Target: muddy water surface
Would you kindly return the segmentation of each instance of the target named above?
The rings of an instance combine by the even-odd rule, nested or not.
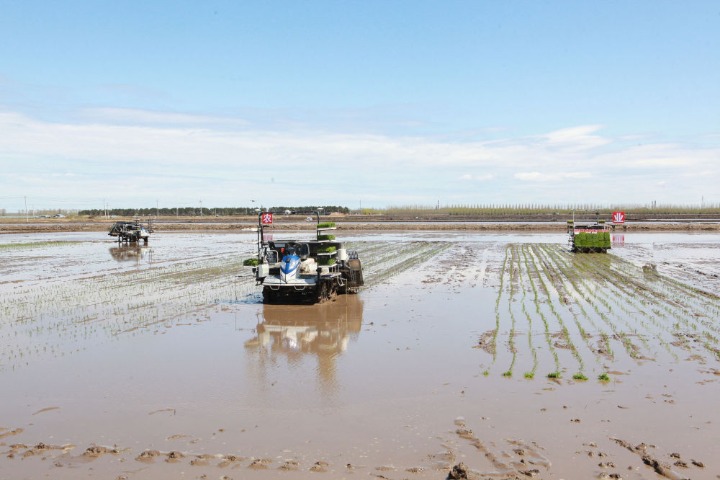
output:
[[[371,233],[354,232],[346,238],[363,258],[368,285],[359,295],[339,296],[334,302],[315,306],[262,305],[257,287],[241,263],[253,250],[254,233],[157,234],[148,247],[120,247],[102,234],[0,236],[0,456],[1,478],[367,478],[446,478],[451,468],[463,462],[470,478],[715,478],[720,475],[719,346],[720,289],[712,277],[717,271],[719,235],[627,234],[608,255],[573,256],[566,251],[563,234]]]

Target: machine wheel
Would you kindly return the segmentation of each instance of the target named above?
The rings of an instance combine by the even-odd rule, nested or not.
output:
[[[278,297],[278,292],[274,291],[269,288],[265,287],[267,288],[263,288],[263,302],[266,303],[275,303]]]
[[[324,280],[319,284],[317,292],[317,299],[318,303],[322,303],[330,300],[336,296],[337,290],[335,282],[328,280]]]

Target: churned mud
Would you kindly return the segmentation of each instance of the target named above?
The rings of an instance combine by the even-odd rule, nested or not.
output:
[[[5,478],[215,479],[219,478],[550,479],[720,479],[720,326],[719,235],[715,233],[617,233],[609,254],[570,254],[561,233],[420,232],[347,231],[343,237],[362,258],[367,286],[357,295],[341,295],[333,302],[314,306],[262,305],[260,292],[243,260],[254,253],[254,232],[157,233],[147,246],[119,246],[101,232],[0,235],[0,477]]]

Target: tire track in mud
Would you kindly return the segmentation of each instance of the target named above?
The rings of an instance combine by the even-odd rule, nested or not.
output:
[[[340,475],[367,474],[378,478],[395,479],[408,478],[427,479],[516,480],[522,478],[557,478],[552,458],[541,443],[510,437],[499,438],[485,428],[477,429],[486,433],[476,433],[464,417],[456,417],[452,428],[436,437],[441,449],[435,453],[421,454],[404,465],[360,463],[362,458],[345,455],[335,459],[285,451],[260,455],[245,448],[229,451],[208,451],[197,444],[198,438],[187,435],[170,435],[166,440],[183,442],[160,449],[152,446],[147,448],[92,443],[85,447],[70,443],[16,441],[10,444],[0,443],[0,453],[5,459],[5,468],[18,468],[25,473],[35,471],[55,472],[57,478],[73,478],[94,471],[93,463],[107,456],[126,473],[134,464],[143,469],[147,475],[165,478],[172,465],[190,469],[195,479],[229,472],[238,475],[247,470],[263,471],[274,476],[279,472]],[[604,479],[624,478],[623,471],[655,473],[660,478],[679,480],[687,478],[704,478],[711,473],[705,463],[695,455],[682,454],[677,450],[665,450],[658,446],[644,442],[635,443],[615,435],[607,437],[602,435],[594,441],[577,437],[578,446],[572,458],[574,469],[589,477]],[[0,427],[0,438],[22,436],[23,428],[12,429]],[[98,471],[108,467],[98,464]],[[219,478],[233,478],[226,475]]]
[[[457,418],[455,422],[454,436],[443,442],[443,451],[430,456],[429,460],[434,461],[434,468],[438,470],[451,470],[448,479],[483,479],[512,480],[520,478],[530,478],[549,473],[552,463],[545,455],[542,448],[534,443],[529,443],[519,439],[507,438],[500,442],[495,441],[487,442],[474,433],[463,418]],[[463,458],[470,464],[456,463],[459,458]]]
[[[533,378],[537,369],[549,369],[551,378],[559,376],[561,371],[576,370],[573,380],[588,380],[586,372],[595,370],[600,380],[608,380],[607,373],[614,365],[630,360],[636,362],[654,360],[661,352],[673,361],[679,361],[683,352],[692,351],[694,359],[702,363],[720,360],[720,327],[713,320],[720,310],[720,299],[716,296],[654,273],[650,274],[629,262],[610,255],[598,254],[572,254],[562,247],[548,244],[510,244],[497,270],[499,284],[495,307],[495,328],[480,335],[479,344],[492,358],[485,374],[495,365],[500,347],[510,357],[510,367],[501,374],[512,377],[517,357],[531,358],[533,368],[525,373],[525,378]],[[535,334],[544,336],[550,358],[539,358],[532,338]],[[528,342],[518,342],[519,318],[523,318],[528,328]],[[505,346],[498,345],[499,336],[509,338]],[[625,352],[628,356],[618,357],[616,352]]]
[[[188,468],[200,478],[229,471],[241,475],[243,470],[261,470],[269,473],[287,471],[333,474],[365,473],[380,478],[408,478],[407,474],[412,474],[413,478],[432,479],[451,474],[459,469],[458,458],[466,458],[475,469],[463,466],[467,475],[461,478],[509,480],[527,477],[535,477],[550,470],[552,464],[537,444],[509,438],[500,442],[483,440],[469,428],[464,419],[457,418],[447,438],[439,437],[442,451],[418,456],[413,464],[400,466],[392,465],[369,465],[355,462],[362,459],[342,455],[342,462],[299,454],[281,453],[269,456],[254,456],[252,451],[208,452],[196,446],[192,447],[196,440],[186,442],[192,449],[186,449],[182,447],[159,449],[153,447],[139,450],[135,447],[110,446],[94,443],[86,447],[70,443],[56,444],[49,442],[15,442],[10,445],[0,444],[0,452],[6,460],[6,466],[13,467],[17,464],[37,468],[39,464],[46,463],[48,468],[62,468],[57,474],[68,472],[79,474],[103,457],[111,457],[114,463],[125,464],[124,471],[134,463],[143,468],[147,474],[164,478],[163,471],[173,464]],[[180,440],[183,436],[175,435],[170,440]],[[14,431],[7,435],[15,435]]]

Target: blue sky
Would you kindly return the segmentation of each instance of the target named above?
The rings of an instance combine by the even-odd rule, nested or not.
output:
[[[367,207],[535,203],[564,204],[591,201],[603,204],[681,204],[720,203],[720,3],[716,1],[365,1],[0,1],[0,209],[53,208],[188,206],[248,206],[252,199],[267,206],[326,204]]]

